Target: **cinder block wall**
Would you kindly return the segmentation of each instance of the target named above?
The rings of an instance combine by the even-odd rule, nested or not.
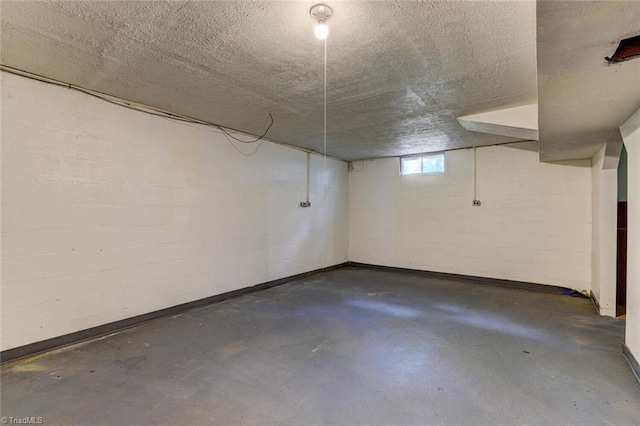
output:
[[[347,195],[347,164],[329,159],[325,176],[322,157],[311,155],[311,208],[301,209],[297,204],[306,198],[306,153],[264,141],[253,156],[242,156],[215,130],[136,112],[69,90],[2,72],[2,346],[4,350],[221,293],[347,261],[348,250]],[[257,146],[238,145],[238,149],[250,154]]]
[[[602,147],[592,160],[592,212],[593,222],[592,249],[593,253],[592,260],[592,291],[599,304],[601,315],[616,317],[616,288],[617,234],[617,169],[606,169],[606,147]]]
[[[628,155],[628,177],[627,200],[628,204],[627,221],[627,239],[628,243],[627,250],[627,282],[626,327],[625,340],[627,345],[637,360],[640,360],[640,108],[620,128]]]
[[[477,189],[481,207],[473,207],[473,149],[446,152],[446,174],[400,176],[398,158],[357,162],[349,176],[349,194],[350,260],[356,262],[530,282],[590,290],[591,282],[592,191],[591,160],[577,161],[561,165],[540,163],[534,142],[526,142],[513,145],[477,148]]]

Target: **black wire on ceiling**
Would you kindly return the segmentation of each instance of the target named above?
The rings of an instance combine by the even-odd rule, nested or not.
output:
[[[110,97],[101,93],[93,91],[69,84],[60,82],[43,77],[24,71],[0,65],[1,70],[23,77],[80,92],[110,103],[116,105],[155,116],[167,118],[178,121],[202,125],[218,129],[227,136],[241,143],[250,144],[263,140],[273,125],[274,121],[272,114],[269,113],[270,122],[263,134],[253,140],[245,141],[234,136],[229,132],[234,130],[218,124],[179,115],[140,105],[135,105],[126,101]]]
[[[234,136],[228,132],[223,128],[221,126],[217,126],[217,128],[223,132],[224,134],[237,141],[243,143],[254,143],[259,141],[264,138],[274,123],[274,121],[273,117],[271,113],[269,113],[270,121],[270,123],[262,135],[255,139],[250,141],[245,141],[238,138]]]

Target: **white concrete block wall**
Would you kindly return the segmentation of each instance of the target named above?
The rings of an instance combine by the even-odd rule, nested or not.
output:
[[[592,261],[592,291],[600,306],[600,315],[616,317],[617,239],[617,169],[605,169],[605,157],[606,147],[602,147],[592,160],[592,184],[593,188],[592,205],[593,228],[592,243],[593,252]]]
[[[627,151],[628,170],[627,195],[627,278],[626,324],[625,342],[637,360],[640,360],[640,108],[620,128]]]
[[[355,162],[353,171],[349,173],[349,228],[351,261],[381,265],[565,286],[579,290],[591,290],[591,241],[592,235],[591,160],[575,161],[564,165],[540,163],[533,141],[505,147],[486,147],[477,149],[478,197],[482,203],[481,207],[473,207],[473,149],[446,152],[446,174],[399,176],[399,160],[394,158]]]
[[[347,164],[329,159],[325,176],[322,157],[312,155],[311,209],[299,208],[298,203],[306,198],[306,153],[264,141],[253,156],[241,156],[218,131],[136,112],[69,90],[2,72],[2,326],[2,350],[4,350],[221,293],[348,261],[348,205]],[[250,153],[256,146],[237,145],[240,150]]]

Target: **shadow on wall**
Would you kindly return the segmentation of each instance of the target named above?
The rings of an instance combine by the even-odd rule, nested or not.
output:
[[[539,152],[539,146],[537,141],[524,141],[522,142],[516,142],[509,144],[499,145],[502,147],[515,149],[523,151],[534,152]],[[591,168],[591,162],[584,159],[579,160],[569,160],[549,162],[545,162],[543,163],[554,165],[569,166],[576,167]]]
[[[532,152],[538,152],[539,150],[537,141],[524,141],[520,142],[516,142],[509,144],[502,145],[505,147],[521,150]]]

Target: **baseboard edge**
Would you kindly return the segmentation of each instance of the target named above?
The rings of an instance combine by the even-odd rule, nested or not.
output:
[[[275,287],[320,273],[338,269],[348,266],[348,262],[338,264],[266,282],[232,291],[177,305],[109,323],[17,347],[0,352],[0,364],[4,364],[84,341],[110,334],[141,325],[145,323],[194,309]]]
[[[601,314],[601,310],[599,302],[593,291],[590,291],[590,298],[596,310],[599,315]]]
[[[359,268],[365,268],[383,270],[395,272],[406,273],[432,278],[471,282],[513,288],[539,291],[556,294],[573,294],[578,293],[574,290],[566,287],[503,279],[491,278],[441,272],[430,271],[406,268],[385,266],[355,262],[348,262],[349,266]],[[586,298],[585,294],[579,297]]]
[[[640,365],[628,346],[623,342],[621,343],[622,349],[622,353],[629,365],[635,377],[640,384]]]

